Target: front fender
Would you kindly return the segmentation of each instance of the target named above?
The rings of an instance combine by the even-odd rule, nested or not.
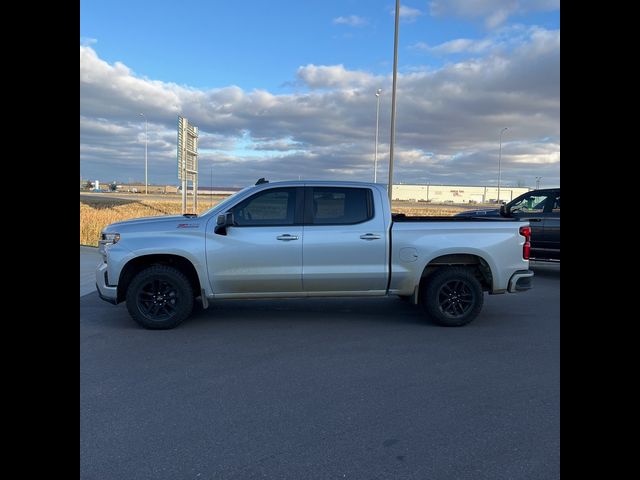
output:
[[[206,260],[204,234],[197,232],[183,232],[178,233],[164,232],[160,235],[151,233],[128,238],[112,247],[116,247],[123,243],[118,250],[113,262],[111,262],[111,250],[109,254],[109,278],[119,279],[125,265],[136,258],[152,255],[172,255],[181,257],[187,260],[194,266],[201,286],[207,295],[211,294],[208,279]]]

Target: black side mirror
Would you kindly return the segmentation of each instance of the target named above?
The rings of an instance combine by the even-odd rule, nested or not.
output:
[[[216,225],[214,231],[214,233],[222,235],[227,235],[227,228],[234,225],[234,216],[232,212],[226,212],[226,213],[218,215],[216,221]]]

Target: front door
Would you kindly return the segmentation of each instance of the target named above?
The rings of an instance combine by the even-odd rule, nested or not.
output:
[[[211,286],[215,294],[290,293],[302,292],[302,252],[303,238],[302,215],[302,188],[289,187],[268,189],[257,193],[229,209],[234,215],[235,225],[227,228],[226,236],[213,233],[213,222],[207,243],[207,261]]]
[[[544,229],[545,209],[550,195],[547,191],[538,193],[532,192],[521,197],[522,198],[510,204],[510,211],[513,216],[519,218],[529,221],[531,229],[531,249],[538,248],[544,237]]]

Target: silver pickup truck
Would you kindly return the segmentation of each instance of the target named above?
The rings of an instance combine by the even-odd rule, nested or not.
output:
[[[109,225],[101,233],[100,249],[103,259],[96,272],[97,288],[102,299],[115,304],[125,301],[130,314],[141,326],[152,329],[164,329],[176,327],[191,314],[196,298],[206,309],[210,300],[229,299],[397,295],[422,307],[426,317],[443,326],[459,326],[467,324],[479,314],[483,304],[483,291],[493,295],[530,289],[533,273],[529,268],[530,230],[528,222],[505,218],[419,217],[392,215],[385,185],[355,182],[291,181],[274,183],[261,182],[240,191],[198,217],[193,214],[135,219]]]

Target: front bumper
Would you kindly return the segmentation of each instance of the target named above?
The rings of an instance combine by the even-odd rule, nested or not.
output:
[[[530,270],[517,270],[512,276],[509,281],[508,288],[508,292],[513,293],[524,291],[532,288],[532,279],[534,275],[534,272]]]
[[[112,286],[108,284],[107,267],[107,263],[103,263],[98,266],[96,273],[96,287],[98,291],[99,296],[101,299],[113,304],[117,304],[117,286]]]

